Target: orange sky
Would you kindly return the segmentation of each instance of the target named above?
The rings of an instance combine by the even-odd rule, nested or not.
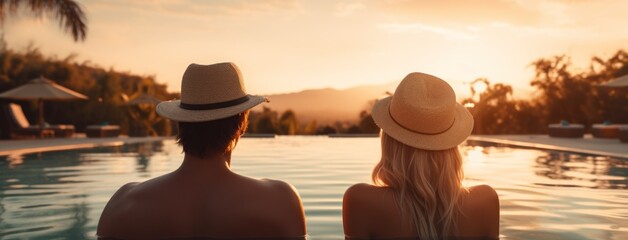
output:
[[[37,20],[25,14],[8,18],[4,25],[9,48],[22,49],[31,41],[45,53],[63,57],[76,52],[79,61],[88,60],[102,67],[148,75],[155,75],[158,82],[167,83],[172,91],[179,91],[181,75],[189,63],[207,64],[232,60],[241,67],[249,93],[262,94],[292,92],[310,88],[344,88],[364,84],[378,84],[401,80],[408,72],[419,71],[438,76],[451,83],[459,97],[469,95],[466,83],[478,77],[486,77],[492,82],[501,82],[513,85],[516,97],[527,97],[532,91],[528,84],[534,73],[528,65],[535,59],[561,54],[570,55],[576,67],[586,68],[592,56],[608,57],[619,49],[628,49],[628,0],[490,0],[414,1],[392,0],[370,1],[280,0],[236,0],[232,1],[174,0],[131,1],[125,0],[78,0],[87,12],[89,30],[86,42],[76,43],[58,27],[56,20],[47,18]]]

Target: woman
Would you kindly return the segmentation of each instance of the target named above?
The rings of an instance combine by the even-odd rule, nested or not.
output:
[[[496,192],[489,186],[483,185],[466,188],[461,185],[463,179],[462,160],[458,147],[471,133],[473,126],[473,119],[470,113],[461,105],[457,103],[453,89],[444,81],[436,77],[421,73],[411,73],[403,79],[392,96],[380,100],[373,107],[372,114],[374,121],[381,129],[382,158],[375,167],[372,174],[374,185],[364,184],[356,184],[346,191],[343,202],[343,218],[345,235],[349,238],[366,239],[376,238],[387,239],[393,238],[424,239],[449,239],[453,238],[492,239],[499,237],[499,201]]]

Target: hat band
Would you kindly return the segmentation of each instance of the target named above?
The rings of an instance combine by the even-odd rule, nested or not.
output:
[[[235,106],[245,102],[249,100],[249,96],[247,94],[246,96],[233,100],[223,102],[204,104],[188,104],[181,102],[179,106],[184,109],[191,110],[211,110],[229,107]]]
[[[418,131],[411,129],[408,128],[399,123],[390,112],[390,107],[389,105],[388,110],[389,115],[394,122],[402,128],[415,133],[426,135],[437,135],[443,133],[447,131],[453,127],[456,119],[454,118],[452,122],[449,127],[448,127],[442,131],[434,133],[426,133]]]

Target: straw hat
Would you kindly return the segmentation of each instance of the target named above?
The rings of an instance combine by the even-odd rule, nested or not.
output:
[[[473,128],[473,118],[469,111],[456,101],[455,94],[452,88],[444,81],[436,77],[422,73],[409,73],[402,81],[396,89],[394,95],[377,101],[372,110],[372,115],[375,122],[384,132],[393,138],[405,144],[416,148],[428,150],[443,150],[455,147],[464,141],[470,134]]]
[[[232,63],[217,63],[219,64],[206,65],[190,64],[183,75],[181,89],[181,99],[162,102],[156,106],[157,113],[162,116],[176,121],[185,122],[200,122],[221,119],[236,115],[268,100],[264,97],[247,94],[245,88],[242,76],[236,65]]]

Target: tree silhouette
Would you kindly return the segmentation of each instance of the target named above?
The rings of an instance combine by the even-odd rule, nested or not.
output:
[[[535,70],[535,78],[531,81],[531,85],[537,88],[541,94],[541,101],[545,107],[542,109],[545,113],[549,122],[559,122],[562,120],[588,125],[589,114],[586,110],[587,105],[591,103],[589,101],[596,93],[592,83],[584,80],[582,74],[574,73],[570,70],[571,66],[571,60],[567,57],[563,55],[545,59],[540,59],[531,63]]]
[[[609,121],[615,123],[628,123],[628,88],[610,88],[598,87],[596,89],[598,98],[594,100],[593,106],[594,108],[592,114],[596,117],[595,122],[602,122]],[[598,57],[594,57],[590,66],[590,70],[586,77],[586,80],[593,83],[598,84],[617,78],[628,75],[628,52],[621,50],[606,60]]]
[[[138,86],[144,86],[151,89],[151,94],[160,99],[172,99],[179,98],[178,94],[168,92],[166,84],[158,84],[153,76],[142,76],[125,73],[88,64],[80,64],[73,62],[71,56],[63,59],[43,56],[37,48],[30,48],[23,52],[17,52],[9,50],[0,53],[0,93],[14,88],[42,75],[54,80],[58,84],[84,94],[89,97],[89,101],[71,102],[52,102],[44,106],[47,113],[47,119],[51,124],[74,124],[79,133],[88,125],[99,124],[105,122],[112,124],[120,125],[123,134],[127,134],[134,122],[126,112],[127,106],[123,106],[122,95],[132,96],[139,91]],[[160,121],[154,127],[160,135],[168,134],[171,128],[170,123],[165,121]],[[22,103],[27,119],[37,115],[35,105]],[[4,132],[9,125],[0,123],[0,138]],[[0,100],[1,105],[9,100]],[[4,115],[0,112],[0,118]]]
[[[295,113],[291,110],[286,110],[281,116],[279,120],[279,129],[281,134],[288,135],[293,135],[297,134],[297,133],[299,126]]]
[[[15,15],[22,8],[24,8],[31,12],[37,17],[41,17],[45,14],[49,14],[55,17],[59,22],[60,27],[71,34],[75,42],[76,41],[84,41],[87,33],[86,16],[80,5],[75,0],[0,0],[0,23],[3,23],[7,16],[8,15]]]
[[[276,134],[279,132],[278,121],[278,113],[264,106],[262,112],[258,113],[251,113],[249,120],[251,127],[249,133],[269,133]]]
[[[509,85],[500,83],[492,84],[486,78],[480,78],[471,82],[471,89],[472,95],[468,98],[463,100],[463,104],[467,105],[474,118],[473,134],[504,134],[539,133],[544,131],[546,124],[538,110],[540,108],[534,99],[530,100],[516,100],[512,99],[513,88]],[[484,89],[481,92],[476,89],[477,84],[482,84]]]
[[[589,128],[592,124],[609,121],[613,123],[623,124],[628,123],[628,92],[624,89],[603,88],[598,85],[614,78],[628,74],[628,52],[621,50],[608,59],[594,57],[588,71],[578,72],[572,70],[569,58],[565,55],[538,59],[531,64],[536,72],[530,84],[537,89],[539,95],[528,100],[516,100],[512,99],[513,88],[506,84],[497,83],[493,85],[486,79],[481,78],[470,82],[472,96],[463,101],[473,115],[475,120],[473,134],[520,134],[543,133],[547,131],[547,125],[565,120],[569,122],[583,124]],[[485,84],[485,90],[481,92],[476,89],[476,84]]]
[[[379,133],[380,128],[376,125],[373,119],[371,114],[364,110],[360,112],[360,120],[358,124],[361,133]]]

